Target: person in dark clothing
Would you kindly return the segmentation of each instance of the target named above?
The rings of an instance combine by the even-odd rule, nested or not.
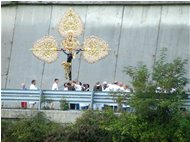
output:
[[[72,68],[71,70],[72,64],[72,60],[74,56],[74,53],[73,53],[69,51],[69,53],[67,53],[62,47],[61,49],[67,56],[67,64],[64,64],[65,68],[65,72],[68,71],[68,76],[69,80],[72,80],[72,73],[71,75]],[[76,51],[76,55],[77,54],[82,50],[80,49],[74,51]]]
[[[73,53],[71,52],[67,53],[63,48],[61,49],[67,56],[67,61],[68,63],[72,63],[73,55]],[[76,49],[76,54],[78,54],[81,50],[82,49],[78,49],[77,51]]]
[[[90,91],[90,85],[88,84],[83,84],[82,88],[84,92],[85,91]]]
[[[67,83],[68,91],[75,91],[75,89],[73,83],[69,82]]]
[[[93,89],[93,91],[97,92],[98,91],[102,91],[102,87],[100,83],[101,82],[97,82]]]

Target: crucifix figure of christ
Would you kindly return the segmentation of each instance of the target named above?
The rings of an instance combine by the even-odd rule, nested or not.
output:
[[[83,42],[82,47],[76,37],[83,33],[83,24],[81,19],[79,15],[71,8],[64,14],[58,25],[58,30],[60,33],[64,38],[60,45],[63,47],[59,48],[57,47],[57,43],[53,36],[46,36],[35,42],[32,49],[31,49],[33,54],[39,59],[48,63],[51,63],[55,61],[58,57],[58,51],[62,51],[63,53],[67,55],[67,61],[63,61],[62,64],[64,66],[65,76],[66,79],[72,80],[72,61],[79,52],[82,51],[83,56],[85,60],[86,60],[90,63],[94,63],[99,60],[103,58],[107,55],[108,55],[108,51],[110,50],[107,43],[103,40],[95,36],[91,36],[85,39],[84,44]]]
[[[71,80],[72,80],[72,72],[71,74],[72,70],[72,59],[75,58],[75,54],[77,54],[82,50],[80,49],[75,52],[77,53],[73,53],[71,52],[67,53],[63,48],[62,50],[67,56],[67,62],[64,62],[63,60],[62,65],[64,65],[65,73],[65,78]]]

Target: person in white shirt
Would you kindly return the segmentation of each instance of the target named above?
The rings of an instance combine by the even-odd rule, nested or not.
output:
[[[83,84],[78,81],[73,81],[75,90],[78,91],[82,91],[82,87],[81,84]]]
[[[31,83],[30,88],[28,89],[32,90],[36,90],[39,89],[35,86],[36,84],[36,80],[32,80]],[[36,103],[36,102],[31,101],[33,102],[29,101],[30,108],[34,109],[34,107]]]
[[[124,86],[125,92],[130,93],[132,93],[128,85],[126,85]]]
[[[68,91],[68,87],[67,83],[64,83],[64,90],[67,91]]]
[[[116,81],[114,81],[114,83],[109,85],[110,91],[114,91],[115,92],[120,91],[120,86],[118,86],[118,82]]]
[[[109,91],[109,87],[106,81],[104,81],[102,87],[102,91]]]
[[[36,84],[36,80],[32,80],[31,82],[30,89],[32,90],[36,90],[39,89],[35,86]]]
[[[58,87],[58,85],[59,79],[55,78],[54,81],[53,85],[52,86],[52,90],[59,90]]]
[[[125,85],[121,82],[118,82],[117,86],[118,85],[119,86],[119,90],[117,91],[124,92],[125,91],[124,86]]]

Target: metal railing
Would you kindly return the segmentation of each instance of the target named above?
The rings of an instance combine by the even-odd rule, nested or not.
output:
[[[87,106],[92,108],[93,109],[101,108],[106,105],[108,106],[117,107],[118,105],[113,95],[110,95],[111,92],[96,92],[88,91],[90,92],[78,91],[66,91],[60,90],[56,91],[48,90],[28,90],[4,89],[6,90],[1,90],[1,100],[2,108],[22,108],[21,103],[21,102],[25,102],[29,105],[34,105],[35,103],[35,108],[39,110],[43,109],[42,108],[42,102],[45,101],[41,98],[45,98],[46,103],[47,101],[52,102],[57,104],[57,107],[54,108],[60,109],[59,104],[60,106],[60,100],[65,99],[69,105],[73,104],[74,105],[76,110],[76,105],[79,105],[77,109],[81,109],[81,107]],[[183,100],[183,104],[182,107],[184,107],[190,110],[190,98]],[[127,102],[127,100],[131,98],[127,97],[124,104],[123,105],[124,108],[130,108],[130,107]]]
[[[56,91],[48,90],[19,90],[7,89],[5,90],[1,90],[1,98],[2,108],[22,108],[21,103],[22,102],[27,102],[28,104],[32,103],[31,104],[35,102],[35,107],[39,109],[39,110],[42,109],[42,103],[44,100],[42,100],[45,98],[45,103],[46,102],[60,103],[61,100],[64,99],[66,100],[68,104],[80,105],[78,106],[81,107],[87,106],[92,108],[92,109],[97,107],[95,106],[100,104],[112,106],[117,106],[117,104],[116,102],[110,94],[109,96],[109,92],[95,92],[87,91],[89,92],[79,91],[66,91],[60,90]],[[42,98],[42,97],[45,97],[43,99]]]

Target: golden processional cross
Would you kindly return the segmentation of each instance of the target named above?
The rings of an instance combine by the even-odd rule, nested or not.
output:
[[[72,63],[72,59],[74,59],[76,54],[78,54],[81,50],[85,60],[86,60],[90,63],[94,63],[99,60],[108,55],[109,48],[107,43],[103,40],[95,36],[91,36],[85,39],[85,40],[82,47],[76,37],[83,33],[83,25],[82,21],[80,17],[74,10],[70,8],[64,15],[60,22],[59,21],[58,29],[60,33],[64,38],[61,44],[64,48],[59,48],[57,47],[57,43],[53,36],[46,36],[39,40],[35,42],[32,51],[35,56],[41,60],[47,62],[47,63],[51,63],[55,61],[58,57],[58,51],[60,51],[64,52],[67,56],[67,61],[63,61],[62,64],[64,66],[65,74],[66,79],[72,80],[71,71]]]

